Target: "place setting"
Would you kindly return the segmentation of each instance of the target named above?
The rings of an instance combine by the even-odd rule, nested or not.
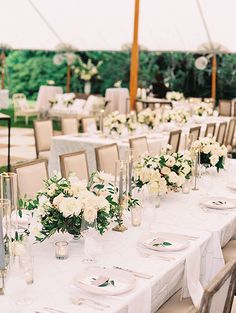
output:
[[[227,215],[228,213],[232,213],[236,212],[236,211],[233,210],[236,208],[236,200],[225,197],[217,196],[208,196],[201,200],[200,203],[202,210],[207,213],[211,213]]]

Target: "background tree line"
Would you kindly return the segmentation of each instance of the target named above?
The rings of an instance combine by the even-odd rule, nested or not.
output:
[[[201,71],[195,68],[194,62],[198,55],[191,53],[167,52],[159,53],[155,52],[141,51],[139,63],[139,87],[147,87],[156,82],[157,77],[161,78],[167,89],[177,91],[183,92],[186,97],[210,97],[211,91],[211,61],[205,70]],[[36,99],[40,85],[46,85],[49,80],[55,81],[55,85],[61,86],[65,88],[66,82],[66,63],[58,66],[53,63],[53,57],[56,52],[45,51],[11,50],[7,52],[5,72],[6,76],[6,86],[10,91],[11,95],[15,93],[22,92],[26,94],[27,98],[32,100]],[[103,62],[99,69],[99,78],[92,78],[92,92],[104,95],[106,88],[112,87],[116,81],[122,81],[122,87],[129,87],[129,79],[130,51],[113,52],[109,52],[89,51],[91,52],[77,52],[85,62],[90,58],[96,65],[101,59]],[[236,97],[236,55],[229,54],[225,55],[217,56],[218,67],[217,74],[217,99],[230,99]],[[71,86],[71,91],[83,92],[84,82],[72,73]]]

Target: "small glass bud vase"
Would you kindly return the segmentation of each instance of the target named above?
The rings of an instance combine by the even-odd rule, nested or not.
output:
[[[191,183],[191,179],[186,179],[183,185],[182,186],[182,192],[185,194],[189,194],[190,192]]]
[[[131,210],[131,220],[132,226],[135,226],[136,227],[141,225],[142,215],[142,210],[141,206],[137,206],[139,205],[132,207]]]
[[[64,241],[59,241],[55,243],[55,255],[57,259],[63,260],[68,258],[68,242]]]

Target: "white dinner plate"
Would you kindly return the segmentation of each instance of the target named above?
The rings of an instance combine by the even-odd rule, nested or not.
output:
[[[140,243],[145,247],[152,250],[169,252],[174,251],[179,251],[185,249],[189,246],[189,240],[188,240],[183,236],[178,234],[163,232],[159,232],[157,233],[151,233],[142,238],[139,242]]]
[[[113,296],[122,294],[127,292],[131,290],[135,287],[136,280],[133,274],[119,270],[115,269],[106,269],[93,266],[95,267],[90,267],[86,268],[83,272],[77,274],[74,278],[74,284],[81,289],[94,294],[105,295],[109,295]],[[104,281],[106,286],[100,286],[100,284],[104,284]],[[106,285],[107,280],[110,282]],[[114,281],[114,286],[113,284]]]
[[[236,207],[236,201],[232,199],[230,199],[223,197],[209,197],[205,199],[204,199],[201,203],[208,208],[213,209],[217,209],[221,210],[228,209],[232,209]]]
[[[229,184],[228,183],[227,187],[235,191],[236,191],[236,182],[233,182]]]

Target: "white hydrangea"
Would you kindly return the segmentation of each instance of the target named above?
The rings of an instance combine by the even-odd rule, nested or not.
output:
[[[60,212],[62,213],[64,217],[73,216],[73,215],[78,216],[80,213],[82,208],[81,201],[78,199],[72,197],[68,197],[66,198],[65,198],[60,202],[58,207]]]

